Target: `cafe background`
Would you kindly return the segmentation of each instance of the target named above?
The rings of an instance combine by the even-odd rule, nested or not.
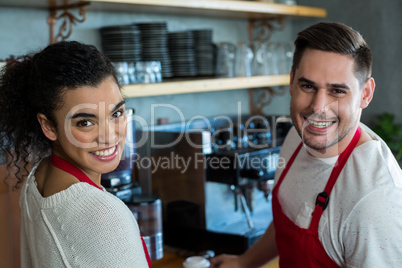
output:
[[[374,98],[369,107],[363,111],[362,122],[371,125],[379,114],[390,113],[394,115],[397,123],[402,123],[402,110],[400,102],[402,98],[402,91],[400,87],[402,80],[400,59],[402,59],[400,45],[402,41],[402,1],[398,0],[379,1],[375,0],[330,0],[326,1],[314,0],[297,0],[298,5],[326,8],[327,12],[327,18],[295,18],[285,20],[285,28],[280,31],[275,31],[270,40],[277,42],[285,42],[294,40],[297,32],[314,23],[321,21],[335,21],[342,22],[358,30],[364,37],[372,49],[374,57],[373,74],[377,85]],[[67,40],[76,40],[95,45],[101,50],[101,38],[98,30],[104,26],[121,25],[139,22],[167,22],[169,31],[178,31],[202,29],[213,29],[213,43],[248,41],[248,21],[244,19],[231,19],[195,16],[156,14],[140,14],[133,11],[128,12],[106,11],[89,11],[85,22],[74,25],[72,34]],[[189,94],[163,95],[151,97],[130,98],[126,106],[135,108],[135,114],[141,117],[149,124],[156,122],[158,118],[166,118],[170,122],[175,122],[181,120],[177,110],[167,107],[151,109],[154,104],[167,104],[178,108],[186,120],[195,116],[211,116],[233,114],[246,114],[250,112],[249,95],[248,89],[221,91]],[[47,45],[49,41],[49,30],[47,22],[48,10],[40,9],[7,7],[3,6],[0,0],[0,59],[6,59],[12,55],[17,56],[40,49]],[[7,194],[3,190],[0,194],[0,215],[11,215],[0,219],[0,259],[16,264],[17,260],[11,260],[17,256],[11,252],[18,249],[18,241],[14,241],[18,232],[18,216],[15,212],[18,207],[18,202],[15,197],[17,193]],[[272,102],[262,110],[264,114],[289,114],[289,94],[281,96],[275,96]],[[5,172],[3,167],[1,174]]]
[[[271,38],[272,41],[292,41],[300,30],[318,21],[337,21],[345,23],[357,29],[365,38],[371,47],[374,55],[373,73],[377,86],[374,99],[368,108],[363,112],[363,122],[369,123],[375,115],[385,112],[395,114],[397,121],[402,122],[402,109],[400,103],[402,92],[400,88],[402,81],[400,59],[402,53],[400,49],[402,38],[401,28],[402,24],[401,12],[402,8],[402,1],[398,0],[381,1],[371,0],[358,0],[354,1],[340,0],[321,1],[317,0],[297,0],[298,5],[326,8],[327,12],[327,18],[306,18],[285,20],[285,29],[281,31],[276,31]],[[74,25],[73,31],[69,40],[76,40],[96,45],[101,50],[99,28],[105,26],[127,24],[138,22],[167,22],[169,31],[179,31],[197,29],[212,29],[214,43],[227,41],[231,42],[246,41],[248,37],[247,29],[248,21],[244,19],[229,19],[205,17],[191,17],[160,14],[138,14],[134,12],[108,12],[88,11],[86,22]],[[49,42],[49,32],[47,23],[48,11],[37,9],[0,7],[0,59],[4,59],[12,55],[16,56],[42,48]],[[148,123],[151,118],[151,104],[162,103],[172,104],[179,108],[187,119],[195,115],[214,116],[220,114],[228,114],[237,113],[238,104],[240,100],[243,113],[249,112],[248,94],[246,90],[234,90],[230,91],[137,98],[129,100],[128,106],[135,107],[136,114],[145,118]],[[265,108],[264,112],[268,114],[272,113],[287,114],[289,110],[289,95],[275,97],[271,104]],[[162,117],[168,117],[170,122],[179,121],[177,112],[171,109],[155,109],[155,118]]]

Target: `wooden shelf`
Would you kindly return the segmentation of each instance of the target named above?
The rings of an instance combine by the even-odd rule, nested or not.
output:
[[[287,16],[308,17],[326,17],[326,10],[322,8],[276,4],[259,1],[207,0],[88,0],[91,4],[89,9],[106,10],[129,10],[142,13],[157,13],[183,15],[190,16],[191,15],[214,17],[257,19],[271,19],[277,17]]]
[[[141,97],[165,95],[208,92],[252,88],[289,85],[289,75],[277,75],[275,76],[258,76],[246,77],[224,78],[199,79],[195,80],[189,80],[170,82],[166,82],[151,84],[142,84],[128,85],[123,87],[123,92],[126,97]]]
[[[221,18],[252,19],[276,19],[286,17],[326,17],[327,13],[325,9],[321,8],[301,6],[295,6],[269,3],[261,1],[212,0],[85,0],[68,0],[68,4],[83,3],[89,3],[87,10],[94,10],[113,11],[117,10],[126,11],[137,13],[147,13],[162,14],[160,19],[163,19],[163,15],[168,14],[191,16],[203,16]],[[164,95],[207,92],[229,90],[276,86],[288,85],[289,81],[289,75],[279,75],[277,76],[261,76],[229,78],[218,78],[177,81],[178,82],[165,82],[157,84],[135,85],[124,86],[123,90],[124,94],[128,97],[140,97]],[[0,6],[5,6],[48,9],[57,6],[62,6],[65,0],[0,0]]]
[[[175,14],[175,15],[219,17],[233,18],[260,19],[270,19],[278,17],[326,17],[326,10],[322,8],[276,4],[259,1],[212,0],[89,0],[85,1],[79,0],[69,0],[68,3],[86,2],[90,3],[88,10],[95,10],[114,11],[119,10],[140,13]],[[34,8],[48,8],[51,6],[62,5],[64,0],[0,0],[0,6],[4,6]]]

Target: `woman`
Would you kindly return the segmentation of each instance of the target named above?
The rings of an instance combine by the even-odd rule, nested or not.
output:
[[[150,261],[136,222],[134,216],[124,203],[114,196],[106,192],[100,184],[101,174],[114,170],[119,163],[124,145],[126,130],[125,107],[113,66],[95,47],[74,42],[58,42],[31,56],[25,56],[3,70],[0,88],[0,148],[8,148],[9,166],[17,165],[15,188],[23,184],[20,201],[21,211],[21,267],[151,267]],[[31,161],[35,165],[28,171]]]

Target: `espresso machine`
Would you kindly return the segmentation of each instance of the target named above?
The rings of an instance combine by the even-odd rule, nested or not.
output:
[[[147,136],[147,144],[138,150],[137,173],[148,183],[149,191],[161,197],[163,205],[163,223],[164,243],[173,247],[196,251],[213,250],[217,253],[226,253],[241,254],[251,246],[265,231],[272,220],[271,199],[270,191],[272,190],[273,180],[279,158],[279,152],[284,139],[292,124],[288,116],[271,115],[267,116],[255,115],[243,115],[239,116],[220,116],[213,118],[199,118],[175,124],[152,126],[141,134]]]

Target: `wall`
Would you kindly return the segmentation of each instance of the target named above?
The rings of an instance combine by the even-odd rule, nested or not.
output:
[[[342,22],[352,27],[361,33],[373,51],[373,76],[376,82],[376,88],[373,100],[369,107],[364,110],[362,118],[363,122],[370,124],[375,116],[384,112],[389,112],[395,114],[398,122],[402,122],[402,92],[401,88],[402,80],[402,66],[400,62],[402,58],[401,43],[402,45],[402,1],[398,0],[379,1],[375,0],[329,0],[325,1],[317,0],[298,0],[299,5],[316,6],[320,6],[326,8],[328,12],[328,17],[324,20]],[[301,21],[293,25],[294,35],[299,31],[310,25],[310,22]]]

